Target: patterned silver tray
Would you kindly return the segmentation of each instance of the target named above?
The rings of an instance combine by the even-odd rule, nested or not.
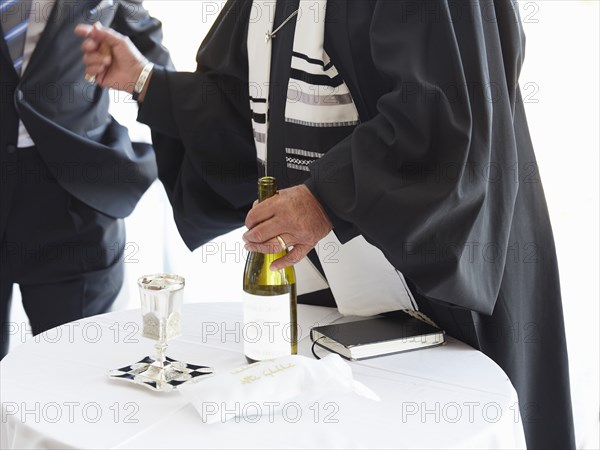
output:
[[[147,356],[140,361],[121,368],[108,371],[107,376],[112,379],[129,382],[144,386],[155,391],[167,392],[176,389],[182,385],[196,382],[213,374],[213,368],[205,366],[200,366],[177,361],[167,357],[162,365],[150,356]]]

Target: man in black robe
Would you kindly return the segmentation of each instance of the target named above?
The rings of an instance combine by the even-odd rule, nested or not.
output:
[[[332,229],[342,244],[360,235],[381,250],[394,267],[404,274],[421,310],[449,333],[485,353],[501,366],[517,389],[528,448],[574,448],[567,354],[556,255],[549,218],[517,82],[524,56],[524,38],[516,5],[507,0],[484,0],[473,2],[379,0],[351,2],[328,0],[323,46],[350,91],[361,122],[329,147],[302,175],[291,169],[287,155],[289,140],[302,135],[284,119],[294,41],[294,20],[280,30],[272,40],[269,100],[268,160],[257,167],[254,122],[262,121],[250,106],[248,36],[253,18],[253,0],[229,1],[199,50],[196,73],[176,73],[156,66],[139,96],[142,103],[139,120],[151,125],[160,176],[170,199],[180,233],[191,249],[245,223],[250,230],[243,236],[250,250],[265,251],[281,236],[294,250],[273,265],[276,269],[300,260]],[[89,37],[83,44],[87,69],[102,85],[132,86],[146,63],[116,34],[103,29],[81,27],[78,32]],[[256,195],[256,179],[266,167],[283,188],[277,197],[251,208]],[[298,6],[298,0],[277,1],[274,24],[282,24]],[[111,46],[112,57],[102,56],[98,50],[101,42]]]

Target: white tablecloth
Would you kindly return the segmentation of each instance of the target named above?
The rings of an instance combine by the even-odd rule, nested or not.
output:
[[[383,401],[376,402],[348,395],[330,396],[300,409],[293,404],[282,414],[250,420],[242,418],[210,425],[202,423],[195,410],[179,392],[158,393],[136,385],[110,380],[105,375],[107,369],[122,367],[153,353],[153,342],[140,337],[140,311],[135,310],[108,314],[72,323],[50,331],[18,347],[0,363],[0,398],[2,405],[0,444],[2,448],[323,448],[524,448],[525,444],[516,393],[503,371],[482,353],[450,338],[445,346],[350,363],[355,377],[377,393]],[[245,365],[240,337],[241,303],[197,304],[184,305],[184,335],[170,343],[167,354],[174,359],[214,367],[217,372]],[[339,319],[339,314],[330,309],[300,305],[299,310],[300,335],[299,354],[310,355],[309,327]]]

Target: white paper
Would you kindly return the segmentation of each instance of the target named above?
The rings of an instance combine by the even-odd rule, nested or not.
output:
[[[342,245],[333,232],[319,242],[319,248],[318,255],[341,315],[370,316],[396,310],[405,309],[413,310],[417,309],[416,304],[402,274],[394,268],[379,249],[368,243],[361,235]]]
[[[314,292],[328,288],[329,286],[327,281],[319,271],[307,257],[305,257],[298,263],[294,267],[296,275],[297,285],[297,295],[301,295]]]

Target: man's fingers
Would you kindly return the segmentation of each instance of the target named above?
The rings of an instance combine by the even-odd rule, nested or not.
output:
[[[77,25],[74,30],[75,34],[87,38],[86,41],[94,40],[98,45],[103,43],[111,47],[113,47],[122,44],[125,40],[124,36],[110,28],[102,26],[98,21],[93,26],[82,24]],[[82,47],[83,50],[94,51],[95,49],[90,50]],[[85,45],[91,45],[89,42]]]
[[[303,258],[315,244],[331,230],[331,225],[315,198],[304,185],[283,190],[276,196],[268,199],[255,206],[248,214],[246,218],[246,224],[248,231],[242,236],[247,250],[265,253],[280,253],[284,247],[289,247],[289,253],[272,264],[271,268],[278,269],[294,264]],[[275,243],[279,243],[279,249]]]
[[[274,271],[279,270],[292,265],[296,264],[303,258],[307,255],[310,250],[310,247],[305,245],[298,245],[291,249],[288,254],[276,260],[271,264],[270,269]]]
[[[280,243],[276,239],[272,239],[266,242],[255,244],[249,244],[245,245],[245,249],[248,251],[266,254],[273,254],[282,253],[283,249]]]
[[[111,56],[106,56],[99,54],[101,53],[85,53],[83,57],[83,61],[85,65],[89,67],[94,65],[105,66],[105,67],[110,66],[112,60]]]
[[[98,21],[93,26],[88,36],[99,42],[107,44],[110,47],[114,47],[119,45],[123,43],[126,38],[121,34],[111,28],[102,26]]]
[[[297,243],[296,239],[292,235],[285,233],[281,233],[259,242],[247,242],[245,245],[245,249],[249,251],[254,251],[262,253],[280,253],[281,251],[290,249],[296,245]]]
[[[83,37],[87,37],[90,33],[92,29],[92,26],[87,24],[78,24],[75,28],[74,30],[75,34],[80,36]]]
[[[266,221],[274,216],[274,211],[271,204],[270,198],[266,200],[257,204],[249,211],[246,217],[245,224],[248,229],[251,229],[260,223]]]
[[[252,214],[252,211],[259,208],[258,206],[250,211],[246,217],[246,225],[249,229],[241,236],[245,243],[254,243],[258,244],[266,241],[276,236],[277,234],[277,230],[281,230],[281,224],[273,214],[273,210],[262,210],[257,214]]]
[[[270,240],[274,240],[278,234],[281,234],[283,227],[281,223],[276,219],[272,219],[260,223],[253,228],[243,234],[242,238],[246,244],[259,244],[264,243]],[[294,245],[291,242],[287,245]]]
[[[312,247],[305,245],[296,245],[288,251],[286,255],[276,260],[270,265],[270,269],[274,271],[282,269],[296,264],[309,253]],[[246,245],[246,250],[267,254],[274,254],[281,253],[283,250],[280,243],[276,240],[271,240],[261,244],[256,244]]]
[[[99,82],[99,75],[104,73],[105,71],[105,66],[97,65],[86,66],[86,75],[89,77],[95,77],[95,82]]]
[[[100,46],[100,44],[96,41],[90,38],[86,38],[80,45],[80,49],[86,54],[90,53],[97,52]]]

